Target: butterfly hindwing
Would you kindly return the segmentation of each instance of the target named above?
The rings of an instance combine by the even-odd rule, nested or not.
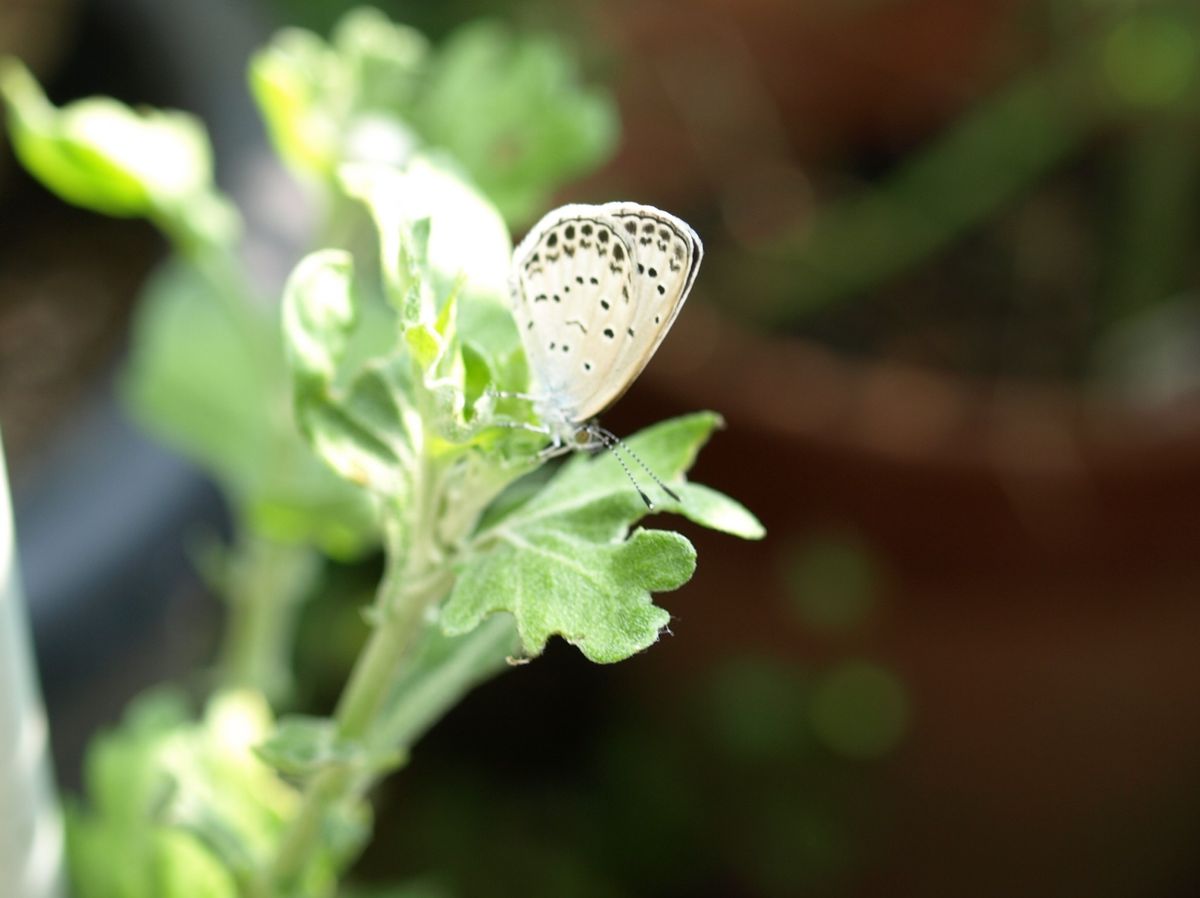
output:
[[[635,314],[632,324],[633,338],[619,361],[620,389],[606,400],[605,405],[613,403],[642,371],[666,335],[685,302],[697,272],[702,255],[702,246],[696,233],[678,218],[651,207],[627,203],[610,204],[612,218],[634,253],[632,271]]]

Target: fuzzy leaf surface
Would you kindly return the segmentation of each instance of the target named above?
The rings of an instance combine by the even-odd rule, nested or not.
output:
[[[595,662],[618,662],[651,645],[669,621],[669,613],[653,604],[651,593],[675,589],[690,579],[695,567],[695,550],[683,536],[667,531],[631,529],[648,511],[615,458],[606,452],[596,457],[576,456],[544,488],[525,501],[486,521],[471,542],[442,615],[443,630],[452,635],[470,632],[489,614],[506,610],[514,616],[526,655],[538,655],[552,635],[562,636]],[[700,448],[721,420],[714,413],[697,413],[651,427],[628,441],[628,448],[683,498],[682,510],[700,524],[751,538],[761,535],[761,525],[739,504],[707,488],[695,489],[683,478]],[[672,501],[661,510],[681,510]]]

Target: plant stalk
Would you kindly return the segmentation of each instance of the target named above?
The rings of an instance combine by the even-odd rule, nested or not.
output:
[[[219,665],[221,686],[228,688],[248,688],[263,692],[274,705],[288,698],[292,690],[291,653],[299,608],[317,576],[318,562],[316,554],[309,547],[285,545],[250,535],[243,535],[228,560],[222,586],[230,607]]]
[[[427,460],[415,481],[412,510],[407,531],[413,537],[405,552],[398,547],[404,542],[389,533],[388,566],[375,601],[376,625],[355,663],[334,715],[338,738],[348,743],[366,744],[384,707],[403,659],[421,629],[427,609],[445,597],[451,582],[451,573],[436,550],[431,536],[435,528],[434,512],[436,475]],[[301,806],[283,839],[268,874],[272,889],[261,894],[290,896],[320,842],[324,820],[339,804],[353,800],[371,784],[371,776],[352,764],[334,764],[315,776],[305,791]]]

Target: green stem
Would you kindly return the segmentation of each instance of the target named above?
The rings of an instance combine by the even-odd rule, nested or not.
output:
[[[292,689],[291,657],[297,618],[303,600],[310,591],[318,570],[317,555],[309,547],[284,545],[250,535],[243,535],[230,557],[223,580],[229,611],[219,662],[219,683],[226,688],[248,688],[261,691],[274,703],[286,700]]]
[[[350,743],[365,744],[380,717],[402,661],[421,628],[427,609],[444,597],[451,583],[451,574],[433,541],[437,477],[433,465],[426,460],[415,479],[412,509],[403,532],[413,537],[408,545],[395,533],[388,533],[388,566],[375,602],[376,625],[353,668],[334,715],[339,738]],[[356,798],[371,785],[372,777],[353,764],[334,764],[315,776],[303,795],[301,807],[289,827],[268,872],[268,881],[277,890],[258,893],[290,895],[320,843],[324,821],[335,808]]]
[[[338,705],[335,715],[339,737],[355,742],[365,737],[387,695],[403,655],[420,627],[422,616],[430,603],[441,597],[447,586],[446,581],[436,578],[430,581],[432,588],[403,589],[394,595],[394,610],[386,616],[376,628],[355,665]]]
[[[447,650],[431,658],[427,649],[420,658],[413,658],[399,678],[385,718],[379,722],[377,732],[378,743],[406,751],[438,720],[476,686],[508,669],[508,659],[520,651],[520,640],[513,620],[507,615],[497,615],[483,621],[477,628],[464,636],[449,638],[436,633],[431,634],[432,641],[444,644]]]
[[[450,583],[446,577],[423,577],[412,586],[391,594],[395,582],[385,577],[377,607],[393,609],[384,615],[372,633],[352,672],[334,715],[341,739],[360,742],[366,738],[382,707],[402,659],[421,623],[426,609],[444,595]],[[322,823],[336,806],[352,798],[367,785],[360,782],[361,772],[349,765],[335,765],[317,775],[305,792],[300,809],[290,826],[270,871],[270,880],[282,894],[288,895],[320,841]]]

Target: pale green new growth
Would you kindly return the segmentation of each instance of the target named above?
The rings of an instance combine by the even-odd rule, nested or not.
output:
[[[239,227],[238,215],[230,203],[213,188],[211,150],[205,131],[197,119],[183,112],[152,110],[136,111],[114,100],[101,97],[82,99],[59,110],[50,104],[27,69],[14,59],[0,59],[0,94],[8,107],[10,136],[22,164],[52,189],[69,202],[113,216],[148,216],[189,250],[228,242]]]

